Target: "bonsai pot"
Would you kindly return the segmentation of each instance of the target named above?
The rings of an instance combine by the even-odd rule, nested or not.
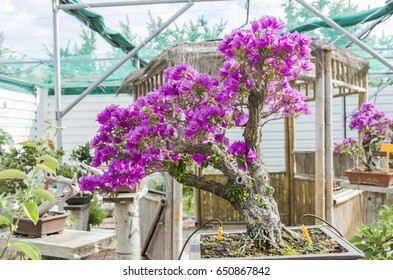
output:
[[[134,188],[136,189],[132,189],[127,186],[123,186],[120,188],[116,190],[116,192],[121,193],[135,193],[140,191],[140,186],[138,183],[136,187]]]
[[[313,229],[317,228],[321,230],[327,237],[333,239],[338,245],[341,251],[342,252],[336,253],[314,254],[299,255],[267,256],[239,257],[235,259],[250,259],[255,260],[259,259],[270,260],[353,260],[360,259],[364,258],[364,254],[358,249],[346,240],[338,235],[333,231],[329,228],[325,226],[309,226],[308,229]],[[189,256],[190,260],[199,260],[203,259],[201,256],[201,249],[200,238],[203,234],[195,234],[191,240],[189,248]],[[300,231],[300,227],[288,227],[295,231]],[[217,258],[209,258],[205,260],[217,260]],[[225,258],[228,259],[234,259],[232,258]]]
[[[92,194],[82,193],[78,193],[78,194],[66,200],[65,202],[70,205],[83,205],[88,203],[92,200],[93,196]]]
[[[370,172],[359,171],[355,170],[347,170],[346,173],[349,180],[351,184],[357,184],[372,185],[384,187],[387,187],[393,184],[393,172],[388,173],[384,170],[378,170]]]
[[[67,218],[70,214],[67,212],[63,213],[57,212],[49,212],[49,217],[39,218],[36,226],[30,219],[26,218],[21,218],[18,225],[17,229],[15,232],[16,234],[25,235],[34,238],[38,238],[46,236],[51,234],[60,233],[64,231]]]

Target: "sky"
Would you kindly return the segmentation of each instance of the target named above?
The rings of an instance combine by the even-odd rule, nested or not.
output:
[[[3,46],[29,58],[37,59],[46,57],[45,46],[50,49],[53,47],[53,23],[52,0],[0,0],[0,29],[5,37]],[[148,19],[148,11],[150,10],[153,16],[159,16],[165,20],[169,18],[185,4],[160,4],[158,5],[130,6],[103,8],[95,8],[94,11],[104,16],[107,26],[115,30],[120,30],[118,22],[125,19],[127,14],[131,22],[133,32],[138,34],[139,38],[144,39],[146,35],[146,23]],[[246,20],[245,0],[234,0],[232,1],[222,1],[197,3],[175,22],[180,25],[185,21],[198,18],[202,14],[211,25],[222,19],[228,21],[226,33],[244,24]],[[60,20],[60,45],[64,47],[71,42],[71,47],[76,42],[80,42],[81,23],[71,16],[60,10],[59,14]],[[250,20],[259,18],[265,15],[272,15],[283,17],[283,10],[281,6],[284,0],[250,0]],[[384,4],[386,0],[351,0],[359,5],[360,9],[374,8]],[[104,57],[109,48],[104,40],[97,38],[98,54]],[[79,0],[84,3],[111,2],[119,2],[119,0]],[[308,0],[309,4],[313,1]]]

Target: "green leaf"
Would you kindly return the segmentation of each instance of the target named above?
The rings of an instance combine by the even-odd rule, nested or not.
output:
[[[0,171],[0,179],[27,179],[27,174],[24,172],[20,170],[16,169],[8,169]]]
[[[55,203],[53,195],[50,191],[42,189],[34,189],[31,193],[39,197],[52,203]]]
[[[0,225],[6,224],[7,225],[11,224],[11,223],[8,218],[4,216],[0,216]]]
[[[23,210],[26,216],[36,225],[38,221],[39,215],[39,211],[38,207],[34,202],[30,201],[23,204]]]
[[[55,170],[56,168],[56,170],[60,168],[59,163],[57,159],[49,155],[43,155],[39,157],[38,158],[39,161],[43,161],[47,163],[50,163],[52,167],[53,165]]]
[[[40,169],[41,169],[50,173],[52,173],[56,175],[56,170],[55,170],[48,166],[44,164],[38,163],[40,164],[36,164],[35,169],[35,170]]]
[[[42,162],[41,164],[45,165],[47,167],[51,170],[55,171],[56,172],[58,168],[56,168],[56,165],[54,163],[50,162]]]
[[[49,148],[53,153],[56,149],[54,142],[50,139],[47,139],[46,141]]]
[[[20,145],[30,147],[37,148],[37,144],[35,142],[29,141],[25,141],[18,143]]]
[[[42,258],[41,253],[38,248],[34,245],[30,243],[26,242],[14,242],[16,243],[12,243],[12,246],[17,248],[27,255],[31,260],[41,260]]]

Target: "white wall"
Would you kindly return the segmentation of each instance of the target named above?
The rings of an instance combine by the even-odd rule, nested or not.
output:
[[[36,112],[37,107],[35,94],[29,93],[22,93],[4,89],[0,89],[0,127],[12,135],[14,140],[16,143],[24,141],[37,135]]]
[[[72,149],[79,145],[84,144],[92,139],[96,133],[99,127],[96,121],[97,114],[103,110],[108,104],[117,104],[122,106],[126,106],[132,102],[132,97],[124,94],[122,95],[116,96],[112,94],[107,94],[103,95],[89,95],[86,97],[63,117],[62,124],[65,128],[62,133],[63,148],[66,150],[66,160]],[[49,96],[47,100],[47,113],[45,119],[55,121],[55,96]],[[62,96],[62,110],[78,96],[72,95]]]
[[[55,96],[46,96],[39,91],[37,97],[33,94],[21,93],[8,90],[0,89],[0,127],[9,132],[18,143],[29,138],[42,135],[42,121],[35,120],[55,120]],[[127,106],[133,99],[127,95],[118,95],[108,94],[106,95],[89,95],[71,110],[63,119],[63,124],[66,128],[63,132],[63,143],[67,156],[74,147],[85,143],[93,138],[98,128],[98,124],[95,120],[98,113],[108,105],[112,103]],[[262,148],[265,162],[269,171],[281,171],[285,170],[284,127],[283,120],[270,123],[264,127]],[[302,151],[311,151],[315,149],[315,114],[308,116],[303,116],[295,120],[295,149]],[[344,137],[344,115],[343,98],[335,98],[333,102],[333,142],[340,142]],[[378,94],[376,101],[377,108],[384,111],[393,119],[393,87],[388,87],[383,92]],[[348,96],[346,100],[346,108],[347,122],[350,115],[357,107],[357,96]],[[227,136],[233,141],[242,139],[243,129],[227,131]],[[62,109],[75,99],[75,95],[62,96]],[[357,133],[349,130],[347,125],[347,136],[357,137]],[[311,102],[310,105],[313,112],[315,112],[315,102]],[[369,95],[373,94],[377,89],[370,89]],[[374,97],[369,101],[374,103]]]

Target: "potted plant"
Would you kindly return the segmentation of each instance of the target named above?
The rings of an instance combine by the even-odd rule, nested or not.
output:
[[[41,259],[40,251],[32,244],[24,242],[12,242],[11,236],[15,233],[22,234],[34,237],[40,237],[44,235],[63,231],[69,213],[62,213],[50,212],[54,205],[65,200],[76,193],[77,187],[73,180],[59,176],[55,177],[56,173],[60,168],[59,162],[53,155],[55,148],[52,139],[50,129],[55,127],[49,126],[43,139],[34,141],[27,141],[19,143],[22,147],[17,157],[14,157],[14,168],[3,168],[6,166],[12,165],[12,161],[2,160],[2,169],[0,172],[0,181],[8,185],[13,191],[9,193],[3,193],[1,199],[5,209],[0,216],[0,225],[6,225],[9,229],[5,243],[0,249],[0,258],[3,258],[8,248],[14,247],[26,254],[32,259]],[[42,176],[44,177],[46,182],[54,182],[66,185],[68,189],[64,192],[60,191],[53,192],[48,186],[48,184],[43,185]],[[30,161],[30,165],[26,162],[27,157]],[[13,155],[17,152],[9,151]],[[4,158],[9,160],[8,155]]]
[[[83,145],[79,145],[72,150],[69,158],[72,163],[72,165],[63,164],[68,168],[63,168],[65,175],[61,171],[61,175],[67,177],[75,173],[78,179],[89,174],[89,171],[82,165],[90,165],[92,159],[90,143],[88,142]],[[66,200],[66,203],[70,205],[83,205],[89,203],[93,199],[93,195],[89,192],[79,191],[76,195]]]
[[[281,222],[277,205],[273,197],[274,187],[270,185],[267,170],[264,163],[261,148],[263,126],[274,120],[289,117],[297,117],[304,114],[311,114],[305,96],[291,87],[292,83],[302,71],[308,71],[312,69],[309,46],[311,41],[306,35],[295,33],[280,33],[284,26],[283,22],[273,17],[267,17],[251,23],[251,29],[234,31],[220,42],[218,49],[226,58],[217,77],[197,72],[192,66],[184,64],[167,68],[164,72],[165,84],[134,101],[127,109],[116,105],[107,106],[97,117],[100,127],[90,144],[94,150],[93,167],[108,166],[102,173],[84,177],[80,180],[81,190],[110,192],[126,186],[134,189],[142,178],[154,172],[167,172],[180,183],[210,192],[229,201],[243,217],[247,228],[246,233],[241,243],[251,239],[257,248],[285,247],[287,242],[307,242],[302,235],[288,228]],[[228,183],[223,184],[209,180],[193,172],[195,166],[204,167],[210,166],[222,172],[228,179]],[[227,130],[236,127],[244,129],[243,140],[232,142],[226,137]]]
[[[359,226],[357,229],[359,235],[350,238],[350,242],[354,244],[357,248],[364,252],[366,260],[393,260],[393,215],[393,205],[387,206],[383,205],[381,210],[379,212],[380,219],[376,223],[375,225],[371,225],[367,224]]]
[[[348,155],[353,159],[354,164],[354,168],[346,171],[349,181],[354,184],[367,184],[387,187],[393,183],[393,172],[388,172],[384,169],[380,169],[380,155],[377,151],[381,150],[382,143],[392,143],[393,135],[392,131],[393,125],[393,120],[387,116],[384,112],[378,110],[374,104],[364,103],[359,110],[352,114],[349,126],[350,130],[356,130],[359,134],[359,140],[355,140],[351,138],[346,138],[340,143],[335,143],[335,152]]]

